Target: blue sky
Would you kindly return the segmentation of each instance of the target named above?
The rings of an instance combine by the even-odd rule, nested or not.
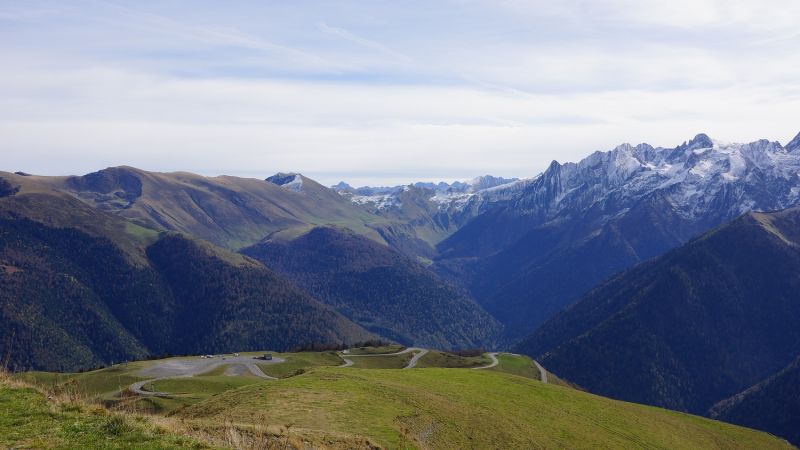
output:
[[[210,175],[223,174],[264,177],[278,171],[300,171],[329,185],[343,179],[355,185],[465,179],[484,174],[523,177],[534,176],[552,160],[573,161],[624,142],[673,146],[701,131],[724,141],[749,141],[762,138],[786,142],[800,130],[800,33],[796,25],[800,1],[650,1],[300,1],[246,2],[0,1],[0,11],[0,169],[47,174],[87,173],[107,166],[126,164],[159,171],[186,170]]]

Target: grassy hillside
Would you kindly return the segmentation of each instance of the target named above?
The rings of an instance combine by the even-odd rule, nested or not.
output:
[[[366,356],[360,357],[356,356],[351,358],[353,362],[353,367],[367,369],[401,369],[406,366],[413,357],[413,352],[398,355],[378,356]]]
[[[317,298],[341,311],[347,317],[371,331],[404,344],[443,348],[469,348],[493,345],[500,329],[498,323],[462,292],[442,280],[417,262],[385,246],[341,228],[319,227],[289,242],[267,242],[242,250],[248,255],[290,278]]]
[[[299,352],[297,353],[282,353],[275,355],[286,359],[285,363],[277,364],[265,364],[260,366],[263,372],[270,376],[278,378],[286,378],[297,375],[315,367],[328,366],[338,366],[343,363],[342,359],[334,352]]]
[[[110,449],[130,448],[147,449],[208,448],[210,447],[188,437],[171,434],[153,425],[144,419],[110,413],[102,408],[76,404],[62,404],[49,402],[42,393],[34,389],[0,381],[0,447],[23,448],[73,449],[77,448]]]
[[[339,369],[320,369],[276,383],[263,383],[225,392],[181,411],[179,416],[189,420],[215,422],[226,420],[241,423],[291,424],[295,433],[322,432],[334,435],[361,435],[389,448],[489,448],[501,443],[504,448],[629,448],[634,447],[712,449],[791,448],[781,440],[766,434],[710,420],[644,406],[615,401],[566,388],[548,385],[524,378],[495,372],[458,369],[366,370],[343,368]]]
[[[302,192],[296,192],[264,180],[223,176],[219,177],[205,177],[185,172],[163,173],[148,172],[130,167],[116,167],[79,177],[65,179],[64,188],[85,201],[151,228],[182,232],[228,248],[235,249],[254,243],[271,234],[296,233],[295,229],[307,229],[310,224],[339,224],[346,225],[376,239],[380,239],[377,233],[365,226],[365,222],[379,219],[330,190],[303,176]]]
[[[618,398],[698,413],[703,413],[716,402],[740,392],[785,367],[800,351],[800,210],[795,209],[771,214],[752,213],[715,230],[662,257],[623,273],[587,294],[583,299],[554,318],[518,346],[518,350],[536,357],[544,366],[594,392]]]
[[[262,369],[288,376],[280,380],[264,380],[223,365],[193,377],[156,380],[145,385],[145,389],[171,393],[166,397],[133,397],[125,391],[128,384],[142,379],[138,371],[180,364],[185,358],[137,362],[81,374],[26,373],[15,377],[35,384],[55,398],[70,398],[73,412],[96,411],[95,416],[108,417],[112,414],[85,403],[99,400],[120,415],[124,424],[135,424],[144,430],[153,429],[151,423],[163,424],[174,433],[193,436],[206,443],[248,448],[400,448],[491,448],[501,443],[503,448],[725,448],[790,448],[785,442],[764,433],[657,408],[621,402],[529,378],[529,359],[516,355],[500,355],[500,366],[485,371],[462,368],[369,369],[330,367],[341,360],[332,352],[275,353],[286,362],[261,363]],[[4,431],[3,414],[0,410],[0,437]],[[18,442],[26,437],[16,434],[8,442]],[[385,357],[361,356],[362,360],[379,360]],[[448,363],[437,352],[432,360]],[[136,411],[147,411],[154,416],[138,416]]]
[[[432,350],[417,361],[417,367],[424,368],[429,367],[452,368],[467,368],[484,366],[490,364],[491,360],[485,355],[470,357],[465,357],[446,352]]]

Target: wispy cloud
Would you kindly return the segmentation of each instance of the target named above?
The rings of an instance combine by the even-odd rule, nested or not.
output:
[[[343,28],[331,26],[324,22],[319,24],[319,29],[326,33],[357,44],[384,54],[397,61],[397,62],[408,63],[414,60],[410,57],[394,50],[381,43],[358,36]]]

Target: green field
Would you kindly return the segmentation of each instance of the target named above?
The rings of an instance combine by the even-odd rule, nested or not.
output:
[[[405,349],[406,347],[399,345],[389,344],[391,345],[386,345],[371,347],[373,346],[363,347],[358,347],[349,349],[349,354],[352,355],[375,354],[383,354],[394,353],[399,352]]]
[[[491,360],[485,355],[474,357],[464,357],[449,353],[432,350],[417,361],[417,367],[422,368],[434,367],[445,368],[468,368],[485,366],[491,363]]]
[[[275,356],[285,358],[286,362],[278,364],[259,364],[259,366],[265,374],[278,378],[285,378],[302,373],[315,367],[338,366],[343,363],[342,359],[334,352],[301,352],[297,353],[290,353],[276,354]]]
[[[0,381],[0,447],[17,448],[109,449],[114,448],[159,449],[186,448],[208,448],[206,445],[186,437],[168,433],[152,425],[147,419],[110,413],[103,408],[70,404],[55,404],[47,401],[43,394],[31,388],[20,387]]]
[[[292,423],[296,433],[325,432],[332,436],[361,435],[389,448],[494,448],[501,442],[503,448],[599,448],[740,449],[791,448],[781,440],[767,434],[702,418],[655,408],[612,400],[563,387],[546,384],[521,377],[489,371],[438,369],[390,370],[362,370],[350,368],[317,370],[276,383],[264,383],[226,392],[181,411],[180,416],[188,420],[250,422],[258,415],[260,423],[273,424]]]
[[[350,359],[353,361],[353,368],[375,369],[401,369],[407,365],[414,355],[412,352],[397,355],[377,356],[352,356],[352,354]]]
[[[523,356],[501,353],[496,356],[500,364],[489,370],[497,371],[522,376],[538,380],[541,376],[540,371],[530,358]]]
[[[145,385],[144,390],[171,393],[169,397],[165,398],[153,397],[142,399],[142,408],[146,410],[152,410],[159,413],[171,413],[179,409],[196,403],[226,391],[254,384],[268,382],[257,377],[249,376],[206,375],[187,378],[175,378],[156,381]]]
[[[29,372],[18,375],[19,379],[59,392],[70,391],[74,394],[84,397],[105,400],[110,399],[133,383],[145,379],[134,374],[149,363],[143,361],[130,364],[126,367],[121,365],[89,372],[72,374],[57,374],[46,372]]]

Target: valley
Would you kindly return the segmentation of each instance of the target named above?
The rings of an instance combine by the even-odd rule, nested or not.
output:
[[[742,144],[723,143],[701,134],[673,148],[625,144],[574,163],[552,163],[542,174],[521,180],[487,176],[464,182],[354,188],[344,183],[328,188],[298,173],[281,173],[262,179],[151,172],[122,165],[81,176],[42,176],[0,171],[0,347],[8,370],[43,381],[73,385],[104,404],[131,404],[152,414],[191,414],[192,420],[212,420],[214,413],[199,410],[204,402],[250,389],[269,395],[292,396],[306,384],[334,390],[336,378],[362,397],[366,391],[401,397],[411,391],[435,403],[435,389],[456,389],[436,379],[456,377],[477,396],[490,395],[473,384],[490,383],[514,392],[512,378],[564,388],[546,395],[572,397],[594,394],[752,426],[795,441],[796,407],[780,398],[796,371],[793,365],[800,352],[800,302],[797,295],[800,231],[800,137],[785,145],[765,140]],[[386,411],[355,403],[347,411],[365,408],[375,417],[362,424],[357,438],[382,446],[442,446],[463,446],[465,441],[444,427],[439,435],[419,425],[445,416],[443,411],[402,419],[420,405],[391,399]],[[249,352],[223,360],[167,360],[145,371],[143,360],[206,352],[215,355],[266,348],[276,353],[272,361],[257,362]],[[507,434],[487,430],[468,439],[506,439],[518,446],[538,442],[530,430]],[[307,432],[345,434],[341,420],[308,406],[308,413],[332,421],[332,429]],[[274,420],[311,424],[310,416],[276,415]],[[542,442],[540,446],[583,446],[578,434],[574,440]],[[231,403],[231,418],[247,416]],[[454,402],[470,402],[450,390]]]

